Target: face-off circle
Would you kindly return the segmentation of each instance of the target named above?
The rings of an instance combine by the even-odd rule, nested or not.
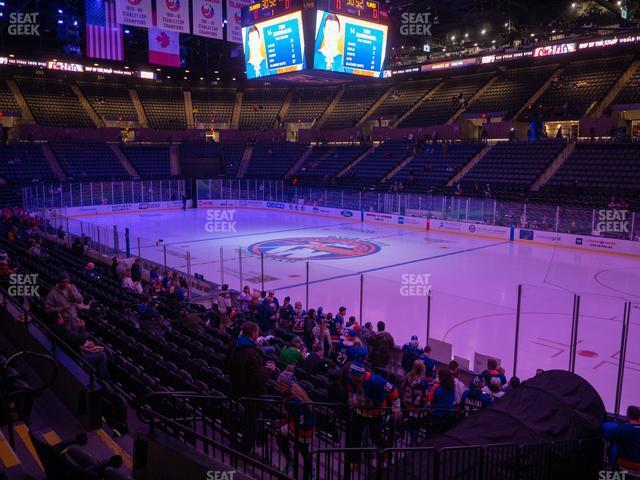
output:
[[[324,260],[350,259],[362,257],[377,253],[381,249],[380,245],[363,240],[335,237],[294,237],[290,238],[273,239],[255,243],[248,247],[248,251],[257,255],[263,254],[273,259],[291,261]]]

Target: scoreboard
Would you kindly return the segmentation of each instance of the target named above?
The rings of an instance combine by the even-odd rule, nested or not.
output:
[[[302,0],[261,0],[241,9],[241,26],[247,26],[258,23],[267,19],[293,12],[302,9]]]
[[[388,11],[381,9],[378,0],[261,0],[242,8],[241,19],[247,78],[251,79],[303,70],[308,66],[317,71],[336,73],[336,77],[346,73],[379,78],[383,75],[388,29]]]
[[[304,41],[301,10],[267,19],[249,26],[242,27],[246,74],[249,79],[303,70],[306,66],[304,54]]]
[[[381,23],[386,23],[388,19],[388,15],[386,10],[381,10],[378,1],[372,0],[317,0],[316,5],[317,9],[373,22]]]

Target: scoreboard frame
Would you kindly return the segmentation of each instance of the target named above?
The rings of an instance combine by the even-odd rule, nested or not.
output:
[[[297,11],[303,10],[302,0],[260,0],[241,9],[241,26],[243,27],[252,25],[273,18]]]

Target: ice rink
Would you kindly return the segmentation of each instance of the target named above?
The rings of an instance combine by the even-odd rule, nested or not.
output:
[[[217,283],[223,281],[238,290],[243,284],[261,290],[263,270],[265,289],[275,289],[280,300],[285,296],[334,313],[342,304],[360,320],[374,322],[383,319],[399,346],[416,334],[424,346],[427,333],[427,288],[431,289],[430,337],[451,343],[454,355],[473,361],[475,352],[499,358],[509,377],[513,373],[518,285],[522,285],[521,320],[516,374],[523,379],[533,375],[536,369],[568,368],[575,294],[580,297],[576,370],[599,390],[609,411],[613,410],[625,302],[633,302],[621,408],[637,401],[640,389],[640,264],[637,258],[449,234],[295,214],[256,210],[232,210],[212,218],[203,208],[184,211],[133,213],[77,217],[69,223],[71,232],[92,232],[90,224],[104,226],[108,232],[116,225],[121,238],[120,248],[124,250],[124,230],[130,228],[131,253],[162,264],[166,250],[168,267],[186,271],[188,251],[191,258],[191,271]],[[264,266],[260,261],[260,253],[264,253]]]

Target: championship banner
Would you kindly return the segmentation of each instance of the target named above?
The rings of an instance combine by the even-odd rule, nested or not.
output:
[[[251,4],[252,0],[227,0],[227,41],[240,44],[243,43],[241,24],[241,8]]]
[[[156,7],[157,21],[156,25],[158,29],[183,33],[190,33],[189,16],[189,0],[156,0]]]
[[[150,28],[153,26],[151,0],[116,0],[116,16],[118,24],[123,24],[137,27]]]
[[[223,19],[222,0],[194,0],[192,5],[193,33],[195,35],[217,39],[223,39]]]

